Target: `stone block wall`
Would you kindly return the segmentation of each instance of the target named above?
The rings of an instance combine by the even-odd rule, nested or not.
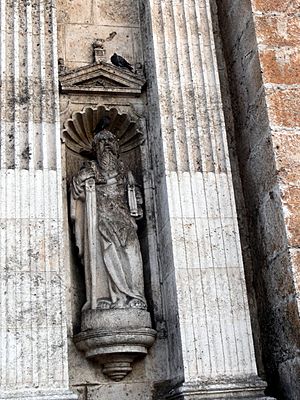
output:
[[[299,350],[299,205],[299,118],[298,105],[299,99],[299,24],[299,4],[295,1],[272,1],[250,0],[218,1],[219,21],[222,35],[228,75],[234,119],[236,143],[244,194],[248,215],[250,234],[250,242],[253,264],[253,282],[258,303],[258,312],[262,338],[262,346],[264,365],[272,392],[277,398],[296,399],[300,396],[299,375],[300,371]]]
[[[282,200],[286,208],[284,217],[293,258],[293,265],[296,269],[296,260],[299,244],[299,224],[300,212],[296,209],[299,204],[299,167],[300,163],[299,154],[300,138],[299,134],[300,118],[299,112],[300,56],[299,46],[300,42],[300,26],[299,17],[295,14],[300,11],[300,5],[295,2],[286,1],[276,2],[268,2],[254,1],[253,6],[257,36],[260,61],[263,73],[263,79],[266,90],[266,100],[269,111],[270,124],[272,131],[273,145],[275,152],[276,166],[279,174]],[[299,272],[294,269],[295,279],[299,283]]]
[[[71,69],[83,66],[93,61],[91,43],[96,39],[104,39],[107,53],[107,60],[109,60],[111,55],[115,52],[122,55],[131,63],[142,62],[142,51],[140,30],[139,23],[139,0],[122,0],[118,1],[100,0],[88,0],[84,1],[80,0],[57,0],[58,16],[58,42],[59,58],[63,58],[66,66]]]

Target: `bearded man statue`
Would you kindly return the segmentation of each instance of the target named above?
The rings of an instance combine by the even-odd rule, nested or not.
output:
[[[145,309],[146,303],[144,295],[143,266],[137,231],[136,219],[142,218],[142,197],[131,172],[125,173],[122,163],[119,158],[119,147],[117,137],[109,130],[103,129],[95,135],[92,145],[96,155],[96,160],[85,163],[77,175],[73,179],[71,190],[71,217],[74,223],[74,230],[76,242],[85,270],[85,278],[87,300],[82,310],[97,309],[138,308]]]

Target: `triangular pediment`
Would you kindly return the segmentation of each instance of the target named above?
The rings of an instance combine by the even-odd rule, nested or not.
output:
[[[99,62],[70,71],[61,73],[59,78],[61,87],[61,93],[85,93],[89,94],[106,93],[140,94],[145,81],[142,77],[123,69],[104,62]]]

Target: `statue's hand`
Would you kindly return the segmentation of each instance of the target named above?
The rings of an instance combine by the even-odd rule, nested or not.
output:
[[[135,179],[131,171],[129,169],[128,174],[128,185],[132,186],[135,185]]]
[[[87,180],[95,177],[95,174],[92,168],[88,167],[89,168],[84,168],[80,170],[77,176],[73,177],[72,190],[74,200],[79,199],[84,200],[85,196],[84,187]]]
[[[92,168],[84,168],[79,172],[78,177],[79,179],[82,183],[91,178],[95,178],[95,174]]]

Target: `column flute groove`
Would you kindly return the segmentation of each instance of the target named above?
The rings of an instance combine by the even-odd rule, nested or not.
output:
[[[162,204],[168,204],[167,216],[162,212],[162,218],[170,223],[169,229],[158,227],[158,235],[164,243],[172,242],[172,255],[164,268],[166,278],[162,281],[163,293],[175,292],[177,296],[177,309],[173,310],[169,305],[167,296],[164,302],[168,314],[166,317],[171,340],[170,348],[180,345],[180,353],[170,364],[169,379],[179,384],[169,399],[204,398],[213,398],[215,388],[229,398],[257,394],[257,398],[262,398],[265,385],[257,376],[248,306],[245,295],[246,291],[231,174],[212,26],[209,0],[149,0],[149,22],[153,36],[153,65],[157,82],[157,93],[153,92],[149,96],[157,96],[161,126],[161,141],[164,151],[165,181],[159,181],[161,193],[166,193],[167,198],[162,200]],[[154,144],[153,151],[155,161],[159,156],[159,144]],[[172,324],[177,317],[179,322],[178,330]],[[162,169],[157,167],[159,175]],[[156,208],[160,211],[160,203]]]
[[[1,66],[1,107],[0,176],[1,199],[0,214],[0,256],[1,298],[0,356],[1,360],[0,399],[19,399],[75,400],[76,396],[69,391],[66,318],[62,230],[63,226],[62,189],[59,112],[57,50],[55,2],[51,0],[23,2],[19,0],[1,0]]]
[[[179,39],[182,34],[186,34],[186,22],[184,6],[184,2],[180,2],[176,4],[176,1],[172,2],[173,10],[173,22],[175,29],[175,40],[176,44],[179,73],[179,77],[181,97],[181,101],[184,107],[180,107],[184,116],[183,125],[180,130],[181,132],[181,136],[180,140],[186,143],[186,150],[188,163],[189,165],[188,170],[195,171],[200,168],[197,168],[197,161],[200,162],[199,147],[193,145],[195,133],[197,132],[197,128],[193,122],[194,118],[191,118],[191,114],[186,112],[186,110],[192,110],[194,107],[193,96],[194,98],[194,89],[191,77],[191,67],[189,57],[189,50],[188,41],[184,46],[180,46],[180,41]],[[180,23],[175,24],[175,18],[180,19]]]
[[[176,84],[180,78],[178,67],[178,58],[176,44],[167,40],[165,29],[164,32],[164,38],[166,51],[165,54],[166,64],[168,72],[167,77],[167,85],[166,89],[168,92],[168,96],[170,99],[171,104],[170,104],[172,124],[170,131],[170,135],[172,135],[173,144],[178,143],[180,144],[174,145],[174,153],[173,157],[174,163],[174,168],[178,167],[183,170],[187,170],[188,166],[186,146],[180,135],[184,126],[183,120],[184,118],[184,110],[180,108],[180,99],[182,98],[180,85]],[[164,6],[162,8],[163,26],[167,27],[171,27],[172,31],[168,34],[175,36],[175,31],[172,24],[173,16],[172,8],[170,2],[161,2]]]

